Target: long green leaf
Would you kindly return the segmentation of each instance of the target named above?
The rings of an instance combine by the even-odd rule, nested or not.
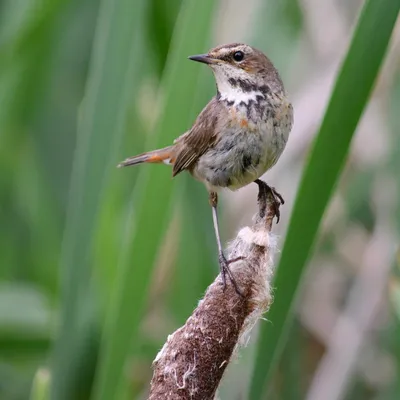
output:
[[[185,321],[195,307],[202,293],[218,271],[217,252],[216,243],[213,230],[211,211],[207,198],[207,192],[202,184],[186,174],[179,178],[183,181],[179,186],[183,193],[183,201],[177,205],[181,215],[181,236],[179,244],[179,250],[173,272],[174,277],[169,289],[171,300],[170,309],[179,327]],[[215,93],[215,83],[209,71],[202,69],[203,73],[200,79],[200,86],[196,91],[192,113],[194,117]]]
[[[31,393],[30,400],[49,400],[50,375],[49,371],[45,369],[41,368],[36,373],[33,381]]]
[[[97,27],[93,54],[84,103],[78,130],[78,141],[73,170],[66,227],[64,238],[62,260],[62,293],[61,326],[54,353],[54,372],[51,391],[52,398],[58,400],[74,398],[74,383],[79,355],[83,352],[82,341],[91,326],[83,315],[87,311],[92,239],[103,190],[106,184],[109,170],[114,167],[116,151],[121,141],[130,91],[135,87],[134,82],[140,68],[140,63],[141,33],[141,24],[144,18],[146,0],[103,0]]]
[[[400,6],[400,0],[368,0],[363,9],[348,52],[338,77],[328,108],[302,179],[274,284],[277,289],[274,303],[268,316],[272,324],[263,324],[250,393],[251,400],[261,399],[265,388],[273,375],[278,360],[281,354],[291,319],[290,312],[307,260],[309,256],[323,215],[345,160],[353,134],[368,99],[387,48]]]
[[[103,337],[100,365],[95,394],[96,399],[106,400],[123,397],[122,393],[126,393],[126,382],[123,375],[126,359],[129,352],[138,348],[137,337],[141,317],[146,298],[147,290],[153,267],[171,212],[170,202],[172,198],[173,189],[170,169],[157,166],[145,166],[135,187],[135,209],[131,211],[127,217],[127,223],[130,228],[123,247],[119,271]],[[169,145],[175,137],[189,128],[192,121],[193,95],[198,85],[199,66],[186,60],[187,56],[193,53],[204,51],[208,38],[215,4],[213,0],[196,1],[192,0],[185,0],[178,18],[166,66],[163,84],[164,94],[164,106],[154,134],[151,138],[148,148]],[[129,169],[121,170],[129,183]],[[136,228],[132,228],[134,219]]]

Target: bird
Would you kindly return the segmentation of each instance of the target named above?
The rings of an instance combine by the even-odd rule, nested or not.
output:
[[[270,60],[262,51],[243,43],[230,43],[213,48],[206,53],[187,57],[191,60],[205,64],[211,68],[216,82],[216,94],[199,114],[191,128],[176,139],[169,146],[130,157],[120,163],[118,167],[132,166],[143,163],[161,163],[172,166],[172,177],[186,170],[197,180],[203,183],[208,191],[218,251],[218,256],[223,287],[225,291],[227,275],[235,288],[236,292],[241,293],[228,266],[242,257],[229,260],[225,257],[221,243],[217,209],[219,192],[223,189],[237,190],[253,182],[259,185],[260,193],[268,191],[273,199],[277,221],[279,222],[279,206],[284,203],[282,196],[273,188],[260,179],[263,174],[275,165],[284,150],[294,123],[293,106],[289,100],[279,73]]]

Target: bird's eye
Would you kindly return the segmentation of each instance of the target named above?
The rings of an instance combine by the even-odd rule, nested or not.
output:
[[[244,53],[242,51],[238,51],[233,54],[233,59],[238,62],[242,61],[244,57]]]

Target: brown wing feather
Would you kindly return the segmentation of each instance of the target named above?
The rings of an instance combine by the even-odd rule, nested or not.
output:
[[[176,139],[176,157],[173,168],[173,177],[184,170],[192,169],[198,158],[217,142],[218,138],[217,132],[219,131],[223,117],[227,112],[226,108],[214,97],[202,111],[197,118],[191,130]]]

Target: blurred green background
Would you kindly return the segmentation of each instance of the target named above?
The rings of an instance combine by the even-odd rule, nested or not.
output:
[[[119,171],[114,166],[126,157],[157,146],[165,146],[187,129],[215,91],[213,76],[206,67],[187,61],[187,56],[204,52],[218,44],[243,41],[262,49],[277,66],[295,108],[295,126],[285,151],[277,166],[264,177],[286,197],[280,225],[274,228],[282,249],[302,171],[326,109],[339,68],[347,52],[364,1],[320,0],[219,0],[0,0],[0,399],[145,399],[152,373],[150,364],[170,333],[183,324],[219,270],[211,215],[204,186],[184,174],[172,180],[169,168],[149,165]],[[399,399],[400,395],[400,261],[396,257],[400,228],[400,26],[397,22],[382,68],[353,140],[343,172],[326,211],[313,255],[301,280],[300,290],[285,297],[294,303],[290,330],[283,335],[277,322],[275,333],[282,349],[272,363],[257,344],[258,327],[237,361],[229,366],[219,393],[221,399],[265,398],[272,399]],[[224,241],[231,239],[240,227],[249,223],[256,210],[256,188],[248,187],[234,193],[223,193],[221,207]],[[386,6],[375,12],[379,45],[365,42],[360,60],[376,57],[392,29],[388,21],[396,21],[399,0],[385,0]],[[275,288],[276,308],[270,315],[284,319],[288,312],[279,300],[280,290],[298,285],[302,268],[301,260],[295,274],[280,275]],[[274,335],[274,318],[263,322],[263,342]],[[326,201],[320,200],[317,184],[309,201],[312,221],[313,198],[322,212]],[[350,62],[347,71],[362,76],[368,68]],[[299,247],[308,241],[291,221]],[[352,106],[343,118],[358,119]],[[263,364],[271,377],[253,370]],[[326,145],[327,159],[337,153]],[[333,182],[326,186],[327,197]],[[368,92],[358,102],[367,100]],[[267,384],[271,391],[261,390]]]

